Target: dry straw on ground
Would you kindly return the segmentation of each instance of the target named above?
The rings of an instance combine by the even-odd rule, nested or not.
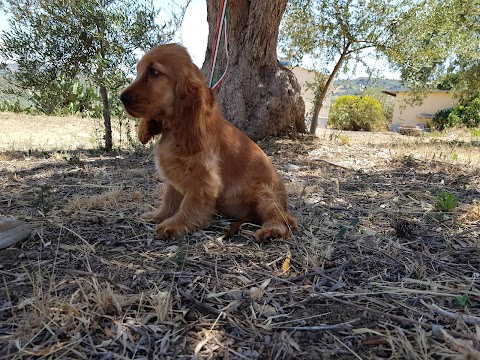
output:
[[[351,140],[343,146],[334,131],[316,138],[306,137],[288,140],[266,140],[260,143],[284,177],[290,194],[290,206],[301,227],[292,239],[259,245],[254,242],[255,224],[244,224],[239,235],[227,242],[222,236],[229,221],[217,216],[210,227],[177,241],[155,238],[152,225],[140,220],[139,214],[158,203],[158,194],[162,184],[156,177],[151,155],[125,152],[110,155],[99,152],[78,151],[75,163],[63,157],[4,152],[0,180],[0,215],[16,217],[35,229],[35,235],[23,244],[0,251],[0,359],[52,358],[139,359],[385,359],[480,359],[480,220],[477,201],[480,197],[479,148],[475,141],[424,138],[414,139],[385,134],[366,135],[346,134]],[[452,211],[444,214],[434,208],[436,196],[443,190],[453,193],[460,201]]]

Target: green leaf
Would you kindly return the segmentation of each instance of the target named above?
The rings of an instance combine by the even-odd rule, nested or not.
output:
[[[354,217],[356,218],[353,218],[348,226],[342,226],[339,231],[335,234],[335,239],[339,239],[344,237],[348,230],[350,230],[356,227],[360,221],[358,217]]]
[[[464,306],[472,306],[472,303],[470,299],[469,298],[468,294],[462,294],[464,295],[459,295],[454,298],[454,300],[457,305]]]
[[[436,197],[435,206],[435,208],[440,211],[447,212],[449,212],[455,208],[459,200],[455,195],[449,192],[443,191]]]

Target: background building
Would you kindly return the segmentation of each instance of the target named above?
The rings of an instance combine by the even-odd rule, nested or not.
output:
[[[301,94],[305,103],[305,117],[309,125],[310,123],[313,112],[314,105],[315,103],[314,90],[315,77],[317,73],[315,71],[306,69],[298,66],[291,67],[291,69],[295,75],[298,81],[301,86]],[[317,128],[326,128],[328,117],[332,99],[332,86],[323,103],[323,105],[319,115],[318,124]]]
[[[453,107],[456,102],[451,92],[438,90],[427,93],[420,104],[413,104],[408,101],[412,95],[412,91],[402,90],[387,90],[382,92],[395,97],[395,102],[392,120],[391,130],[398,131],[399,127],[408,126],[406,127],[417,126],[425,129],[437,111]]]

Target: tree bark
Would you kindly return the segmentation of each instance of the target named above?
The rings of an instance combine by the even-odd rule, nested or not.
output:
[[[336,75],[340,69],[347,55],[347,49],[341,55],[335,66],[333,72],[329,75],[324,87],[322,83],[319,86],[318,96],[315,102],[310,129],[310,134],[316,134],[316,129],[318,125],[318,117],[321,110],[323,106],[323,102],[334,79]],[[323,89],[320,88],[323,86]]]
[[[217,96],[224,115],[232,123],[242,130],[254,140],[258,140],[268,136],[291,135],[305,132],[305,107],[300,92],[300,87],[293,73],[278,62],[276,50],[279,25],[288,0],[230,0],[228,4],[228,44],[230,57],[228,71],[223,81],[217,89]],[[222,3],[222,0],[207,0],[209,34],[205,60],[202,70],[207,79],[209,78],[212,55]],[[221,62],[221,67],[226,64]]]
[[[105,142],[105,151],[111,151],[113,147],[111,122],[110,108],[107,90],[104,84],[100,84],[99,89],[103,104],[103,115],[105,130],[104,138]]]

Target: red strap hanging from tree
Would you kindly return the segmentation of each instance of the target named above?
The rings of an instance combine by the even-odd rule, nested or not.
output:
[[[210,73],[209,86],[210,88],[215,89],[218,87],[224,78],[227,72],[229,60],[228,49],[228,19],[227,12],[228,0],[223,0],[222,5],[221,12],[217,29],[216,37],[212,57],[212,61]],[[223,71],[217,77],[218,71],[217,67],[218,65],[218,58],[223,55],[226,60],[226,65]],[[220,48],[221,42],[223,46]]]

